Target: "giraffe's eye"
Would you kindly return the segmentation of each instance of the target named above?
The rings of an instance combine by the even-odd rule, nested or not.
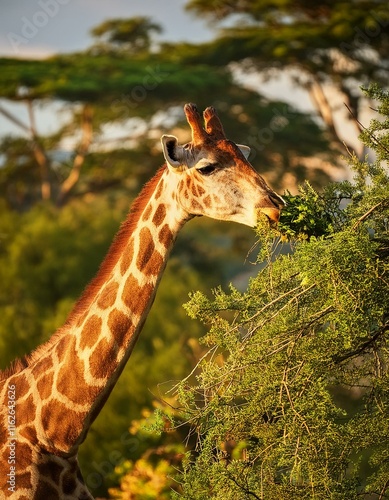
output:
[[[210,164],[198,169],[199,172],[203,175],[209,175],[213,173],[216,169],[216,165],[212,164]]]

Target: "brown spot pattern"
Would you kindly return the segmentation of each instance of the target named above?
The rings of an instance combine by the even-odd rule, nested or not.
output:
[[[160,243],[164,245],[166,249],[168,247],[173,238],[173,234],[171,230],[170,229],[168,224],[165,224],[161,229],[159,233],[159,239]]]
[[[58,342],[55,348],[57,355],[60,359],[63,357],[63,354],[66,348],[66,343],[67,345],[69,341],[69,337],[62,337]]]
[[[157,275],[163,266],[164,264],[164,260],[161,254],[157,251],[155,251],[152,256],[149,260],[144,270],[145,275],[149,276],[153,275],[153,276]]]
[[[66,471],[63,476],[62,483],[62,492],[69,495],[73,493],[77,487],[77,483],[73,471]]]
[[[140,244],[140,250],[137,257],[136,263],[139,270],[142,271],[151,257],[154,251],[155,247],[153,239],[150,230],[146,227],[141,229],[139,237],[140,241],[139,246]]]
[[[57,400],[51,400],[43,406],[41,411],[42,425],[48,438],[53,442],[53,451],[63,450],[67,451],[73,446],[81,434],[83,421],[85,417],[85,413],[76,412],[67,406]]]
[[[3,440],[7,433],[5,422],[4,423],[3,419],[0,419],[0,436],[2,440],[1,442],[3,443]],[[5,404],[4,406],[6,406]],[[6,400],[7,402],[7,399]]]
[[[160,181],[157,189],[155,193],[155,197],[156,199],[160,197],[162,193],[164,186],[164,182],[162,181]]]
[[[200,210],[202,209],[202,205],[195,200],[192,200],[191,205],[194,210]]]
[[[200,185],[197,186],[199,196],[203,196],[205,193],[206,192],[204,188]]]
[[[88,309],[87,311],[83,312],[78,318],[76,325],[78,327],[80,327],[84,322],[89,313]]]
[[[211,206],[211,199],[210,195],[208,195],[204,198],[203,202],[205,207],[206,206],[208,208],[212,207]]]
[[[99,297],[97,304],[99,308],[103,309],[111,307],[114,303],[115,302],[118,289],[119,286],[117,282],[112,282],[106,285],[105,285]]]
[[[9,385],[15,385],[15,395],[18,399],[22,398],[28,393],[30,389],[30,385],[26,377],[26,376],[22,373],[15,377],[11,378],[11,379],[8,384]]]
[[[151,205],[148,205],[145,210],[142,217],[143,221],[145,221],[149,220],[151,213],[152,209]]]
[[[160,204],[157,208],[154,214],[152,221],[158,228],[166,218],[166,208],[164,204]]]
[[[33,445],[37,445],[38,441],[36,430],[32,425],[26,427],[19,431],[18,436],[26,438],[28,442],[32,444]]]
[[[35,362],[31,369],[33,374],[36,379],[41,373],[45,373],[51,370],[53,366],[53,361],[51,356],[47,356],[40,359]]]
[[[31,465],[33,454],[32,455],[32,450],[29,444],[23,442],[17,441],[16,442],[16,448],[17,464],[20,471],[22,472],[24,468],[25,468]],[[27,481],[31,480],[27,477]]]
[[[92,347],[95,343],[101,330],[102,326],[102,322],[101,318],[96,315],[92,315],[88,320],[82,330],[80,342],[80,349],[83,350],[88,347]]]
[[[89,364],[92,377],[99,378],[104,378],[110,375],[114,371],[118,364],[117,359],[117,349],[113,342],[114,341],[108,341],[105,337],[99,341],[99,342],[91,355],[89,359]]]
[[[146,284],[141,287],[136,279],[131,275],[126,282],[124,288],[122,297],[123,301],[129,308],[133,313],[138,313],[144,310],[153,294],[154,286],[150,284]]]
[[[115,338],[118,344],[122,345],[129,330],[132,325],[131,319],[125,314],[115,309],[109,315],[108,322],[108,326],[110,329],[112,334]]]
[[[31,491],[32,487],[31,474],[29,471],[24,471],[20,474],[17,474],[16,481],[17,487],[21,489],[24,488]],[[45,496],[44,498],[46,499],[49,497]],[[35,498],[39,498],[37,495]],[[20,466],[19,463],[18,461],[18,465]]]
[[[33,400],[33,395],[31,394],[27,399],[21,402],[17,400],[16,408],[18,423],[21,424],[25,422],[32,422],[35,418],[36,406]]]
[[[126,273],[132,262],[134,257],[134,240],[132,237],[129,241],[121,259],[120,267],[120,271],[123,276]]]
[[[51,395],[52,388],[53,382],[53,372],[51,372],[41,377],[37,384],[37,388],[41,399],[44,400],[50,397]]]
[[[54,461],[48,461],[50,462],[39,463],[38,468],[40,475],[44,476],[51,479],[54,483],[59,485],[62,472],[63,472],[63,466],[59,464]]]
[[[8,448],[4,448],[0,457],[2,463],[7,463],[9,456],[9,450]],[[1,484],[2,476],[1,474],[0,477],[0,486]],[[6,435],[6,433],[3,434]]]
[[[90,425],[92,424],[99,414],[101,410],[104,406],[111,392],[112,388],[108,390],[106,390],[99,395],[98,404],[93,404],[89,415],[89,419]],[[81,472],[80,475],[79,479],[83,481]]]
[[[35,494],[35,498],[41,498],[47,500],[53,500],[58,498],[58,491],[50,484],[44,480],[44,476],[42,476],[38,483],[36,492]]]
[[[84,374],[85,368],[83,360],[78,357],[76,351],[72,350],[62,363],[59,371],[56,385],[58,392],[64,395],[72,401],[78,404],[85,404],[89,398],[93,397],[96,388],[87,385],[84,379]]]

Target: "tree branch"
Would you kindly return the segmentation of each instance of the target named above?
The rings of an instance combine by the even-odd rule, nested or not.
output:
[[[334,363],[337,364],[359,355],[361,354],[368,348],[377,341],[379,337],[389,330],[389,322],[386,322],[381,329],[376,332],[372,337],[363,343],[358,347],[352,351],[349,352],[341,356],[337,356],[333,358]]]
[[[382,148],[385,152],[389,154],[389,150],[374,134],[370,132],[370,130],[366,128],[354,114],[350,108],[345,102],[345,105],[351,115],[357,124],[360,131],[365,131],[369,136],[375,144],[377,146]]]
[[[82,139],[76,155],[74,159],[72,168],[69,175],[62,184],[60,190],[57,201],[58,206],[63,205],[70,192],[79,180],[81,168],[84,163],[86,155],[88,153],[93,136],[93,131],[92,120],[93,112],[92,107],[88,104],[86,104],[83,109],[81,126],[82,130]]]
[[[334,120],[333,111],[324,92],[322,85],[316,77],[312,77],[314,78],[307,84],[308,91],[312,101],[319,114],[326,126],[329,132],[338,145],[340,145],[342,151],[344,151],[345,143],[343,139],[341,139],[337,131]],[[347,148],[354,149],[350,146],[346,145]]]
[[[2,106],[0,104],[0,113],[20,128],[21,128],[26,132],[28,133],[30,137],[32,136],[31,132],[31,128],[26,125],[15,116],[7,110]]]
[[[242,484],[240,484],[237,480],[232,474],[227,471],[227,477],[239,487],[245,494],[253,497],[259,500],[261,500],[261,499],[256,493],[252,491],[247,487]]]
[[[384,204],[385,200],[382,201],[372,207],[356,221],[352,228],[352,230],[355,230],[365,219],[369,217],[370,214],[374,212],[377,208]]]
[[[33,153],[38,164],[40,168],[41,184],[41,194],[43,200],[49,200],[51,197],[51,188],[49,170],[49,162],[45,151],[40,143],[39,138],[37,131],[35,117],[33,107],[33,102],[30,98],[26,102],[27,106],[30,124],[29,131],[32,138],[32,145]]]
[[[384,499],[386,495],[385,494],[385,493],[389,486],[389,481],[388,479],[380,492],[380,496],[379,496],[378,500],[380,500]]]
[[[29,126],[24,123],[10,112],[0,105],[0,113],[20,128],[27,133],[32,142],[32,149],[35,159],[40,167],[41,187],[41,195],[44,200],[50,199],[51,195],[51,188],[49,178],[48,160],[46,154],[39,141],[39,137],[37,131],[33,108],[33,103],[31,99],[27,99],[26,103],[30,122]]]

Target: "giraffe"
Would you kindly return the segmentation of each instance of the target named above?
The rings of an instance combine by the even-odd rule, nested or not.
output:
[[[82,478],[77,459],[78,448],[85,438],[90,426],[102,408],[129,358],[150,309],[170,251],[178,233],[185,223],[194,217],[204,215],[215,219],[233,221],[255,227],[260,211],[273,223],[277,223],[284,203],[247,161],[249,148],[228,141],[214,107],[208,107],[201,116],[194,104],[186,104],[184,109],[192,134],[192,141],[181,146],[175,136],[163,135],[161,139],[165,163],[145,186],[133,204],[96,276],[87,287],[65,322],[47,342],[0,374],[0,498],[25,499],[93,499]]]

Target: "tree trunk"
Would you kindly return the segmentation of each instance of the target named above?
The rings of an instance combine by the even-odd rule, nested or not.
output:
[[[332,139],[337,145],[342,153],[345,154],[349,151],[355,149],[340,137],[335,124],[333,110],[325,94],[322,86],[320,82],[315,76],[307,83],[307,89],[313,103],[324,123]]]
[[[32,138],[33,142],[32,143],[34,156],[40,168],[41,186],[41,195],[43,200],[49,200],[51,197],[51,191],[50,174],[49,161],[45,151],[41,145],[39,141],[33,108],[33,102],[31,99],[27,99],[27,105],[29,117],[30,125],[30,131]]]
[[[62,184],[60,190],[57,200],[57,204],[60,206],[64,204],[71,191],[78,181],[79,180],[81,168],[84,163],[87,154],[93,137],[93,128],[92,124],[93,108],[88,104],[86,104],[83,109],[82,116],[82,139],[76,155],[74,159],[72,168],[69,175]]]

